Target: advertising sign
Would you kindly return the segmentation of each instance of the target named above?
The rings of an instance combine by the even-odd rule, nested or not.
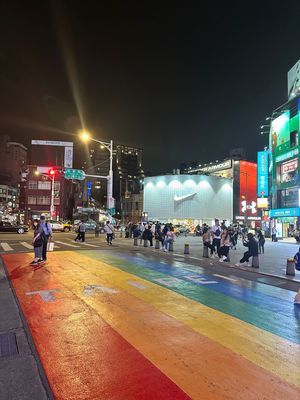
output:
[[[256,205],[257,197],[257,164],[250,162],[240,161],[240,209],[239,213],[242,217],[244,215],[249,216],[253,216],[257,215],[257,203]]]
[[[276,157],[275,162],[276,160],[276,163],[286,160],[296,155],[298,155],[298,149],[294,149],[294,150],[289,151],[281,155]]]
[[[269,195],[268,184],[268,152],[266,151],[261,151],[257,153],[257,194],[259,197],[263,196],[267,196]]]
[[[293,217],[300,216],[300,208],[296,207],[294,208],[277,209],[273,209],[269,211],[269,216],[270,218],[279,217]]]
[[[64,158],[64,167],[67,168],[72,168],[73,166],[73,147],[65,147],[64,149],[65,153]]]
[[[289,161],[285,162],[280,165],[279,177],[280,183],[290,183],[294,185],[298,182],[298,158],[296,158]]]
[[[268,208],[268,198],[264,198],[260,197],[261,198],[257,198],[257,208]]]
[[[271,133],[271,145],[272,153],[278,153],[290,147],[290,125],[289,123],[290,119],[289,115],[289,111],[286,111],[278,117],[272,121],[270,135]]]

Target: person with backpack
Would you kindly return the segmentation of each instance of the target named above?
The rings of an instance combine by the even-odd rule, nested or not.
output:
[[[51,226],[48,221],[45,220],[45,216],[41,214],[40,219],[40,224],[42,228],[43,232],[41,237],[43,242],[42,247],[42,259],[44,262],[47,261],[47,248],[48,240],[51,239],[52,235],[53,235]]]
[[[77,237],[76,235],[75,241],[78,241],[85,242],[85,238],[86,226],[84,222],[84,220],[81,220],[76,231],[77,233]]]
[[[32,242],[34,249],[34,260],[29,264],[33,266],[39,265],[39,263],[43,262],[42,251],[43,253],[43,229],[41,223],[38,219],[34,219],[33,224],[34,233],[34,237]]]
[[[300,247],[297,253],[296,253],[294,257],[295,265],[295,269],[298,271],[300,271]]]
[[[106,223],[106,225],[104,227],[105,233],[106,231],[107,239],[107,245],[112,245],[112,242],[114,234],[114,230],[113,226],[110,222],[109,219]]]

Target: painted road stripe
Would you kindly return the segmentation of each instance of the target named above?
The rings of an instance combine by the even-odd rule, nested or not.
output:
[[[32,250],[33,248],[33,246],[26,242],[20,242],[21,245],[27,248]]]
[[[276,400],[284,398],[296,400],[299,395],[300,391],[293,387],[289,387],[285,381],[279,382],[277,377],[204,337],[194,332],[183,324],[178,322],[153,308],[147,303],[132,296],[134,288],[127,293],[121,291],[107,300],[105,296],[98,298],[98,302],[88,298],[84,300],[127,340],[175,382],[194,399],[240,399],[240,392],[248,400],[262,398]],[[89,263],[92,267],[84,274],[76,261],[76,265],[71,264],[65,271],[58,270],[54,272],[55,278],[59,278],[67,285],[68,289],[74,291],[79,297],[83,299],[78,283],[82,281],[81,286],[88,279],[94,278],[99,285],[106,285],[102,278],[95,278],[95,272],[99,270],[99,266]],[[136,310],[141,310],[143,316],[142,320]],[[183,311],[178,300],[175,305]],[[255,381],[255,385],[248,384]],[[168,300],[168,292],[165,295]],[[166,392],[164,397],[168,398]],[[165,299],[160,297],[160,301]]]
[[[49,272],[41,268],[34,274],[25,274],[21,279],[12,279],[15,288],[27,320],[48,379],[55,398],[60,399],[100,399],[175,400],[186,400],[191,399],[176,384],[127,341],[102,318],[100,314],[91,308],[82,298],[95,302],[95,298],[87,296],[81,291],[81,299],[74,294],[74,290],[68,291],[62,278],[59,283],[56,278],[56,273],[52,273],[51,284],[61,287],[63,297],[54,303],[43,302],[39,296],[26,296],[24,289],[39,286],[41,279],[49,278]],[[10,259],[12,263],[6,260],[8,267],[12,273],[16,260],[24,262],[24,256]],[[52,253],[49,258],[54,261],[59,253]],[[84,272],[80,268],[69,262],[75,268],[76,272]],[[72,279],[71,286],[75,285],[79,289],[76,280]],[[67,254],[60,252],[65,256],[64,261],[68,263]],[[63,272],[58,276],[63,277]]]
[[[172,289],[183,295],[208,306],[231,315],[282,337],[300,344],[300,336],[298,333],[298,325],[297,318],[290,318],[294,308],[293,303],[279,300],[275,298],[270,298],[262,294],[249,289],[223,282],[218,284],[209,281],[203,285],[212,287],[199,289],[203,284],[203,280],[200,276],[208,277],[210,276],[204,275],[191,274],[189,270],[175,268],[157,263],[141,260],[140,264],[144,267],[138,266],[136,257],[128,256],[124,256],[123,259],[112,256],[113,263],[126,272],[132,273],[143,278],[163,284],[165,286],[164,280],[170,277],[177,280],[172,281]],[[110,256],[107,255],[100,257],[105,260],[110,259]],[[132,260],[135,264],[129,264],[128,260]],[[232,298],[228,303],[228,296]],[[190,281],[193,281],[193,287]],[[276,319],[276,325],[273,324]]]
[[[225,276],[218,274],[213,274],[213,276],[218,277],[222,279],[228,280],[234,282],[239,282],[237,281],[239,280],[235,279]]]
[[[147,291],[136,291],[132,294],[141,299],[151,304],[156,308],[182,322],[201,334],[219,343],[237,353],[242,355],[249,360],[262,367],[277,374],[286,380],[300,387],[300,377],[298,373],[300,354],[300,346],[294,343],[235,318],[191,300],[169,290],[165,292],[167,289],[153,284],[146,279],[147,285]],[[94,273],[104,279],[108,285],[114,284],[127,291],[129,287],[127,283],[127,279],[133,279],[131,275],[94,258],[90,258],[79,253],[76,259],[78,262],[82,261],[83,265],[92,265],[96,270]],[[145,280],[135,276],[135,280],[145,285]],[[89,267],[81,267],[85,269],[89,269]],[[161,300],[165,297],[165,302]]]
[[[68,243],[59,241],[57,241],[55,242],[69,247],[76,248],[80,248],[80,246],[73,244]]]
[[[0,244],[4,251],[11,251],[15,250],[7,243],[4,242],[0,243]]]
[[[92,244],[84,242],[80,244],[82,245],[91,247],[98,248],[100,247],[97,245]]]

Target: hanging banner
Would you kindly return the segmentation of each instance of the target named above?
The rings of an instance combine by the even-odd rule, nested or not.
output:
[[[269,193],[268,186],[268,152],[266,151],[261,151],[257,153],[257,193],[258,197],[264,197],[262,196],[268,197]]]

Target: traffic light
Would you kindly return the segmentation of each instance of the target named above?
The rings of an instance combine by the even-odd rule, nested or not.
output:
[[[55,169],[51,168],[48,172],[48,173],[50,176],[54,176],[56,173]]]

